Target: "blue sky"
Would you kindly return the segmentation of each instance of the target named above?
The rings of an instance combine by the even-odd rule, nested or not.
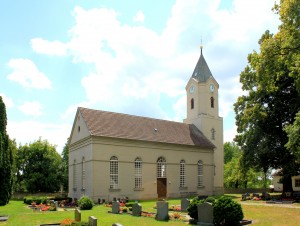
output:
[[[21,1],[9,0],[0,2],[0,93],[7,107],[8,125],[7,129],[10,137],[23,144],[31,142],[41,137],[56,145],[59,153],[67,141],[78,106],[163,119],[181,121],[186,117],[186,104],[185,87],[199,58],[201,39],[204,46],[203,53],[212,73],[219,84],[220,114],[224,119],[224,141],[231,141],[236,133],[233,104],[242,92],[238,76],[247,64],[247,55],[254,50],[260,50],[257,42],[263,32],[268,29],[275,34],[279,23],[277,16],[271,10],[274,4],[273,0],[255,0],[251,1],[237,0],[169,0],[159,2],[136,0],[119,1],[113,0],[46,0],[42,1],[34,0]]]

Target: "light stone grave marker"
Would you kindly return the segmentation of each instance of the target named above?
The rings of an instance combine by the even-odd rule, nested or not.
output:
[[[198,208],[198,220],[197,225],[204,226],[213,226],[213,208],[211,203],[209,203],[205,202],[198,205],[197,210]]]
[[[97,218],[93,217],[95,216],[90,216],[89,219],[88,225],[91,226],[97,226]]]
[[[75,211],[75,221],[79,222],[80,220],[81,222],[81,214],[80,210],[76,208]]]

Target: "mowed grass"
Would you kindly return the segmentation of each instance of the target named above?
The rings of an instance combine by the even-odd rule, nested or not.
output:
[[[259,202],[254,203],[246,201],[248,202],[241,202],[245,218],[253,221],[252,225],[261,226],[296,226],[300,225],[300,208],[290,208],[278,205],[271,206],[261,205],[257,205]],[[74,219],[74,211],[35,212],[27,207],[22,201],[11,201],[8,205],[0,207],[0,215],[9,215],[9,220],[6,222],[0,222],[0,226],[4,225],[11,226],[34,226],[47,223],[58,223],[67,218]],[[104,206],[95,206],[92,210],[86,211],[81,211],[83,221],[87,221],[89,216],[95,216],[98,220],[98,225],[103,226],[110,226],[114,223],[120,223],[124,226],[131,225],[145,226],[165,225],[187,225],[187,222],[177,221],[173,221],[163,222],[157,221],[153,218],[145,217],[135,217],[125,214],[120,214],[120,215],[108,213],[108,211],[112,209]],[[143,211],[155,212],[157,211],[153,208],[155,205],[155,201],[145,201],[141,203],[143,207]],[[180,200],[168,200],[170,205],[180,205]],[[229,195],[236,200],[239,201],[241,195]],[[294,204],[292,206],[300,207],[300,204]],[[248,203],[254,205],[246,205]]]

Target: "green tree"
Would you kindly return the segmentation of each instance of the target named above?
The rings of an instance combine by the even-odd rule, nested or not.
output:
[[[63,182],[62,169],[62,159],[56,150],[55,146],[50,144],[45,140],[40,139],[32,143],[20,146],[17,152],[17,182],[20,187],[24,186],[28,192],[54,192],[59,190]]]
[[[296,156],[298,164],[299,162],[300,164],[300,112],[298,112],[296,116],[295,121],[293,124],[289,125],[286,127],[286,131],[288,135],[288,142],[286,145],[287,148]]]
[[[299,173],[299,164],[297,164],[295,154],[286,147],[288,138],[285,127],[294,123],[296,114],[300,108],[300,80],[299,76],[300,68],[300,0],[281,0],[279,5],[275,5],[274,11],[279,14],[281,22],[278,33],[274,35],[267,31],[264,33],[259,41],[260,47],[260,52],[255,51],[248,55],[248,64],[244,70],[240,75],[240,80],[243,89],[247,94],[239,97],[235,104],[236,122],[238,129],[238,134],[235,139],[243,151],[243,162],[248,167],[254,167],[256,171],[262,171],[266,175],[270,168],[282,169],[283,183],[284,191],[293,191],[291,177]]]
[[[6,108],[1,96],[0,97],[0,183],[1,187],[0,192],[0,205],[6,205],[9,201],[11,197],[12,193],[13,184],[14,178],[13,173],[14,173],[13,169],[14,159],[13,146],[11,146],[12,142],[10,140],[8,135],[7,134],[6,129],[7,121]]]
[[[69,166],[69,137],[67,141],[67,142],[64,147],[62,153],[62,159],[63,175],[63,187],[65,191],[68,191],[68,182]]]

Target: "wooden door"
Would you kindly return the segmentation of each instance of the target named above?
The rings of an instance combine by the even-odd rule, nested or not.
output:
[[[166,198],[167,192],[167,178],[157,178],[157,190],[158,198]]]

